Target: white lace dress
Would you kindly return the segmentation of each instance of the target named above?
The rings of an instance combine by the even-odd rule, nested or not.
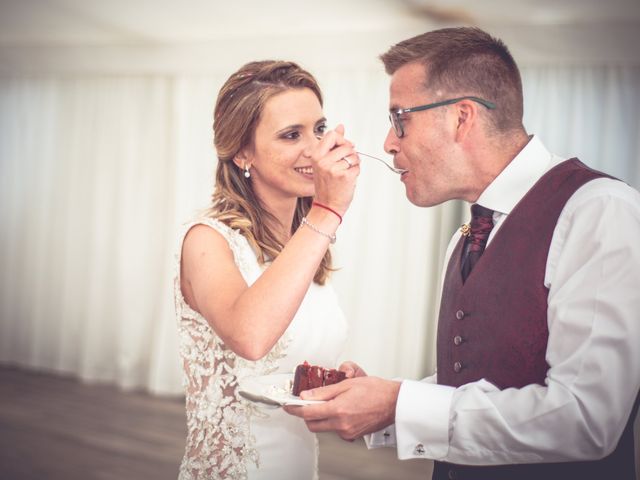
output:
[[[177,268],[174,283],[175,299],[180,339],[180,350],[183,366],[188,431],[185,452],[180,468],[179,480],[198,479],[303,480],[317,479],[318,446],[315,435],[309,432],[301,419],[289,415],[281,410],[248,402],[237,394],[238,379],[248,375],[261,375],[292,372],[296,365],[306,360],[313,364],[334,367],[346,340],[347,325],[334,291],[328,282],[323,286],[312,283],[295,317],[283,336],[265,357],[255,362],[244,359],[228,349],[202,316],[190,308],[183,298],[180,287],[180,254],[184,237],[190,228],[196,224],[205,224],[222,234],[229,244],[238,269],[249,286],[261,275],[265,267],[258,264],[256,256],[243,235],[217,220],[206,218],[185,225],[180,238],[176,260]]]

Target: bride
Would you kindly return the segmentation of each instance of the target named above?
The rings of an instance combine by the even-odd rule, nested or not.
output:
[[[329,247],[351,201],[360,164],[352,144],[344,139],[342,126],[327,133],[319,86],[311,75],[292,62],[266,61],[249,63],[231,76],[220,90],[214,113],[214,139],[219,161],[211,207],[206,216],[185,225],[181,236],[178,272],[174,283],[184,378],[188,432],[185,454],[180,467],[179,479],[317,479],[317,441],[300,420],[277,409],[268,409],[248,402],[238,395],[238,381],[248,376],[288,373],[305,360],[322,366],[335,366],[345,340],[347,327],[328,278],[332,268]]]

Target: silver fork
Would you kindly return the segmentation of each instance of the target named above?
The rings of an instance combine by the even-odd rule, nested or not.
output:
[[[377,160],[383,164],[393,172],[398,174],[402,174],[408,172],[408,170],[394,167],[388,163],[384,160],[362,152],[356,151],[357,155],[361,155]]]

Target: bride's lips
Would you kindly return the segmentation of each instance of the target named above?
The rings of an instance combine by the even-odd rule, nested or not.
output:
[[[302,167],[294,167],[295,171],[302,174],[306,176],[312,176],[313,174],[313,167],[311,166],[304,166]]]

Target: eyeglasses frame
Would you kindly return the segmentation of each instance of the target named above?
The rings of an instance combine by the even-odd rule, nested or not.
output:
[[[392,127],[397,137],[401,138],[405,136],[404,128],[400,119],[400,115],[414,112],[427,110],[439,107],[457,103],[463,100],[470,100],[480,104],[491,110],[496,109],[496,103],[474,96],[464,96],[456,98],[419,106],[398,109],[390,112],[389,115],[389,119]]]

